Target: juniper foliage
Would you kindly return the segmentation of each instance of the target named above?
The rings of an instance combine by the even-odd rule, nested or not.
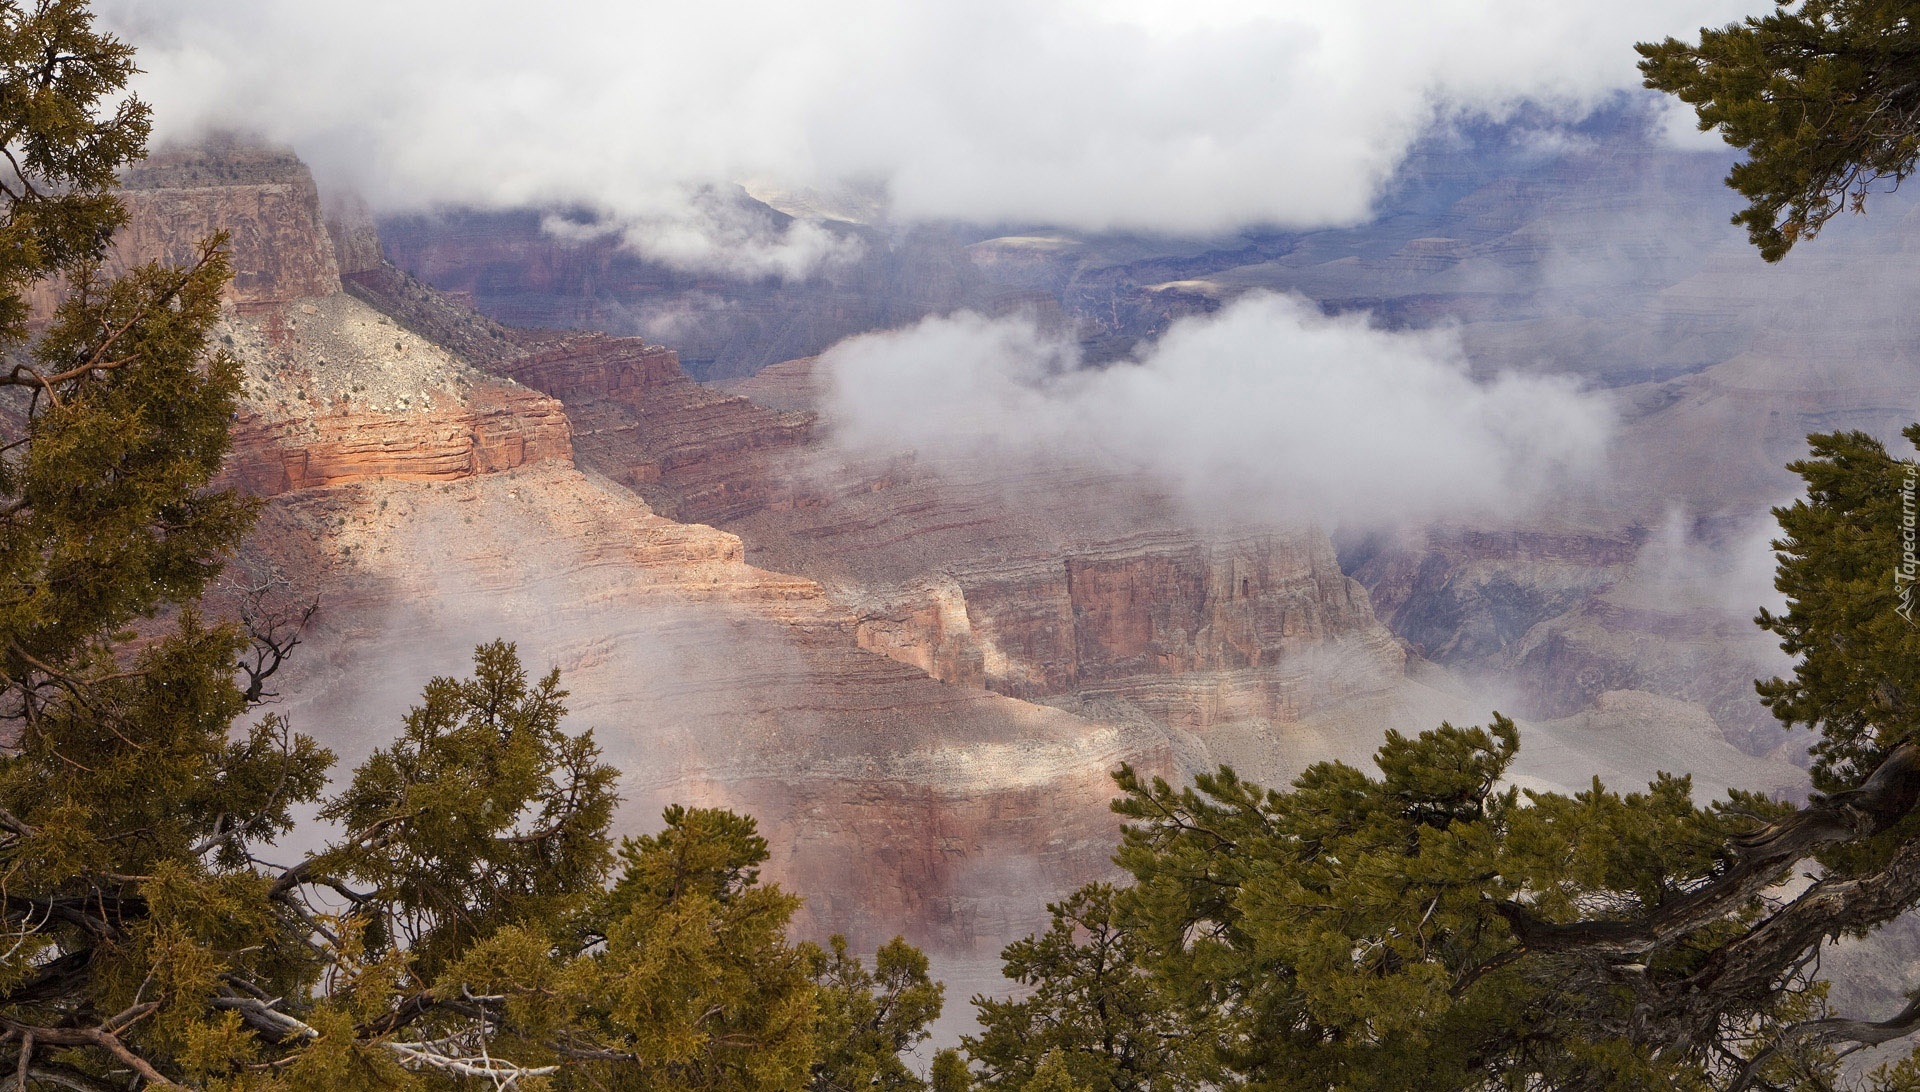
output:
[[[1695,108],[1702,131],[1717,129],[1726,142],[1749,153],[1728,175],[1727,183],[1749,201],[1734,217],[1767,261],[1780,261],[1797,242],[1813,237],[1842,209],[1862,210],[1873,191],[1895,188],[1911,174],[1920,151],[1920,30],[1912,4],[1899,0],[1805,0],[1781,4],[1771,13],[1719,28],[1703,28],[1696,43],[1673,38],[1638,45],[1646,86],[1673,94]]]

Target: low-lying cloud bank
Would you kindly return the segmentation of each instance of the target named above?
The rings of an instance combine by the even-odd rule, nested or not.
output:
[[[936,467],[987,460],[1065,462],[1138,471],[1172,488],[1206,518],[1329,522],[1354,527],[1393,527],[1435,519],[1524,514],[1587,482],[1603,461],[1614,419],[1604,401],[1565,378],[1511,374],[1476,379],[1455,335],[1444,331],[1398,332],[1379,329],[1360,316],[1326,317],[1309,301],[1265,293],[1247,296],[1214,315],[1183,319],[1134,360],[1097,368],[1084,367],[1075,345],[1023,318],[988,319],[972,313],[929,319],[909,328],[848,339],[822,357],[832,443],[855,458],[911,450]]]
[[[141,90],[156,106],[163,138],[214,126],[256,130],[294,145],[329,181],[354,183],[381,207],[581,205],[622,223],[642,252],[686,266],[753,275],[799,275],[844,253],[826,240],[714,212],[713,187],[753,178],[827,190],[850,180],[886,192],[896,218],[1049,223],[1072,229],[1204,233],[1257,223],[1304,226],[1361,220],[1412,142],[1437,119],[1464,112],[1500,116],[1527,100],[1577,115],[1639,82],[1632,42],[1733,20],[1752,7],[1736,0],[1594,0],[1520,5],[1479,0],[1388,0],[1365,6],[1261,0],[963,0],[700,4],[390,0],[97,0],[106,24],[140,46]]]

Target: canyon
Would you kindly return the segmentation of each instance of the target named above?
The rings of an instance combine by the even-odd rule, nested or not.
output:
[[[912,666],[862,648],[859,619],[815,582],[748,564],[737,535],[658,514],[638,495],[575,462],[576,427],[563,404],[503,374],[490,374],[343,291],[318,292],[308,273],[337,267],[310,178],[297,159],[253,149],[237,182],[230,149],[217,146],[161,155],[127,184],[140,226],[122,239],[120,261],[168,257],[184,240],[165,218],[185,205],[185,231],[230,230],[235,266],[260,274],[237,286],[217,339],[246,365],[245,396],[223,482],[267,500],[259,526],[233,566],[236,581],[268,584],[321,608],[283,683],[279,709],[353,763],[386,741],[427,676],[460,672],[473,645],[502,634],[518,641],[531,666],[563,669],[576,725],[590,727],[623,774],[621,830],[646,830],[665,802],[725,805],[754,813],[777,851],[769,875],[810,896],[804,928],[847,933],[865,947],[902,932],[944,950],[989,952],[1039,921],[1048,882],[1104,875],[1113,835],[1107,772],[1126,761],[1159,775],[1174,772],[1170,741],[1147,725],[1093,720],[974,688],[948,686]],[[560,367],[637,394],[691,388],[667,352],[619,339],[534,339],[516,352],[529,376]]]
[[[1595,770],[1631,783],[1684,763],[1701,787],[1801,791],[1790,753],[1737,692],[1767,660],[1727,609],[1670,595],[1648,549],[1661,525],[1658,497],[1601,498],[1547,526],[1443,527],[1357,538],[1315,526],[1199,521],[1159,484],[1112,467],[926,463],[909,450],[852,461],[826,441],[818,361],[770,343],[701,370],[724,386],[696,382],[672,347],[628,335],[506,325],[560,314],[498,306],[486,317],[471,248],[491,248],[494,271],[557,260],[558,242],[528,243],[524,223],[494,241],[484,219],[456,218],[450,242],[422,221],[378,222],[349,201],[323,202],[303,164],[284,151],[222,141],[163,153],[126,178],[135,223],[122,242],[122,261],[174,256],[205,230],[229,230],[238,277],[219,341],[246,364],[246,390],[224,483],[267,499],[261,523],[232,571],[321,607],[283,682],[279,708],[352,764],[387,739],[429,675],[460,673],[473,645],[500,635],[516,641],[531,667],[562,669],[575,727],[589,727],[623,773],[621,831],[645,831],[665,802],[725,805],[755,814],[774,849],[767,874],[806,896],[805,933],[845,932],[864,948],[898,933],[953,957],[986,957],[1045,921],[1044,902],[1111,870],[1110,771],[1122,763],[1171,779],[1224,762],[1274,783],[1323,758],[1364,759],[1385,731],[1485,718],[1494,674],[1502,706],[1529,715],[1518,779],[1537,786],[1580,784]],[[1050,323],[1080,323],[1090,280],[1057,297],[1050,277],[1071,247],[919,241],[886,260],[933,267],[903,283],[961,285],[892,311],[844,312],[793,344],[815,352],[834,337],[955,305],[1036,310]],[[1792,405],[1761,365],[1735,365],[1621,388],[1643,464],[1621,489],[1640,488],[1729,398]],[[1204,254],[1152,263],[1181,287],[1117,291],[1158,316],[1088,334],[1102,344],[1216,305]],[[1832,405],[1817,397],[1781,421],[1744,467]],[[1884,411],[1905,395],[1900,385],[1861,394],[1861,413]],[[1778,461],[1733,497],[1742,502],[1779,486]],[[1680,553],[1721,527],[1698,519],[1677,531]],[[1425,243],[1425,266],[1445,265],[1452,251]],[[438,257],[405,271],[386,257]]]
[[[1905,450],[1896,433],[1920,405],[1911,254],[1920,222],[1910,200],[1890,195],[1867,217],[1847,217],[1781,267],[1766,267],[1724,222],[1735,204],[1721,183],[1726,151],[1671,144],[1629,103],[1543,136],[1525,123],[1462,119],[1417,144],[1365,224],[1305,231],[1259,228],[1215,238],[1175,239],[952,224],[895,233],[883,259],[909,269],[902,282],[950,287],[918,298],[938,310],[1036,309],[1073,334],[1089,363],[1124,362],[1184,317],[1211,314],[1251,292],[1296,293],[1330,313],[1362,312],[1381,328],[1451,332],[1480,372],[1566,376],[1604,395],[1619,423],[1600,487],[1563,497],[1553,510],[1397,529],[1331,528],[1339,570],[1366,587],[1379,620],[1409,655],[1511,711],[1545,721],[1568,717],[1614,689],[1640,689],[1702,706],[1741,749],[1793,761],[1799,746],[1753,698],[1752,680],[1785,670],[1783,658],[1750,626],[1754,608],[1770,600],[1767,511],[1798,491],[1786,464],[1804,453],[1807,433],[1860,427]],[[984,468],[932,484],[912,463],[854,468],[866,487],[818,487],[821,438],[797,439],[798,424],[744,424],[698,457],[665,451],[658,431],[618,452],[631,412],[604,401],[609,432],[592,442],[609,475],[657,475],[640,487],[654,504],[735,530],[772,568],[805,573],[860,600],[872,643],[940,675],[1026,696],[1078,692],[1079,635],[1060,623],[1066,573],[1046,562],[1119,541],[1098,523],[1109,510],[1120,528],[1177,537],[1194,521],[1132,483],[1056,482]],[[497,314],[540,325],[618,325],[622,316],[687,303],[685,277],[621,252],[618,241],[541,233],[537,216],[458,211],[388,218],[395,263]],[[861,315],[836,306],[841,281],[701,287],[703,316],[761,312],[771,292],[790,310],[829,315],[842,336],[900,325],[915,312]],[[816,410],[822,382],[802,355],[758,370],[701,349],[692,371],[782,413]],[[848,208],[835,223],[866,238],[873,263],[884,217]],[[1103,685],[1115,669],[1097,651],[1087,666]],[[1186,665],[1178,637],[1154,655]],[[701,457],[738,465],[702,479]],[[1121,498],[1075,508],[1083,493]],[[850,550],[864,535],[887,545]]]

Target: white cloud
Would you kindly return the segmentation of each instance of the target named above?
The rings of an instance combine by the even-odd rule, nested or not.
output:
[[[1707,537],[1696,528],[1693,514],[1676,504],[1653,526],[1635,558],[1627,583],[1615,592],[1616,598],[1674,612],[1694,603],[1744,618],[1763,608],[1781,614],[1786,608],[1786,596],[1773,586],[1778,561],[1771,543],[1782,533],[1777,523],[1764,509],[1732,528]],[[1755,646],[1777,653],[1777,640],[1756,629],[1750,632]],[[1778,503],[1789,504],[1796,498],[1785,495]]]
[[[1694,107],[1676,98],[1664,96],[1657,100],[1656,127],[1661,137],[1669,146],[1686,151],[1725,151],[1728,147],[1721,137],[1717,128],[1702,130],[1699,125],[1699,117]]]
[[[1256,293],[1213,315],[1181,320],[1135,361],[1083,368],[1075,347],[1022,319],[990,319],[971,314],[929,319],[913,327],[849,339],[822,356],[832,441],[848,454],[885,454],[911,448],[935,466],[979,460],[1066,461],[1136,469],[1175,488],[1205,516],[1232,518],[1333,521],[1375,527],[1523,512],[1588,479],[1604,458],[1613,419],[1603,400],[1565,379],[1514,375],[1475,379],[1456,338],[1449,332],[1385,332],[1358,316],[1325,317],[1309,301]]]
[[[1360,219],[1412,140],[1440,113],[1501,112],[1526,98],[1578,111],[1638,81],[1632,42],[1731,20],[1751,5],[1724,0],[1534,3],[1517,0],[1384,0],[1367,6],[1226,0],[931,0],[911,5],[869,0],[723,4],[394,0],[99,0],[105,21],[137,44],[164,133],[217,125],[258,129],[293,144],[331,180],[354,182],[380,205],[579,203],[622,219],[642,248],[684,264],[793,275],[840,252],[819,239],[714,218],[693,199],[715,184],[755,177],[826,188],[850,179],[884,185],[898,217],[1049,222],[1071,228],[1204,232],[1253,223],[1322,224]]]

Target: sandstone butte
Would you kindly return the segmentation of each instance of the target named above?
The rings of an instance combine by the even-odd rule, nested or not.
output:
[[[1369,753],[1386,725],[1409,727],[1475,712],[1406,678],[1406,654],[1315,527],[1192,529],[1171,501],[1125,476],[1089,469],[931,474],[910,456],[848,465],[820,442],[810,361],[774,366],[727,393],[691,381],[670,349],[629,338],[502,328],[386,264],[370,220],[344,207],[328,225],[309,173],[292,155],[225,141],[158,156],[126,179],[135,222],[122,247],[126,260],[181,253],[205,229],[232,231],[237,277],[220,337],[247,365],[247,385],[225,482],[269,499],[261,524],[232,569],[231,588],[270,583],[291,604],[317,596],[322,608],[283,685],[282,710],[352,762],[389,738],[426,676],[461,671],[472,645],[503,635],[534,665],[564,670],[576,727],[591,726],[623,776],[622,830],[648,830],[664,802],[727,805],[756,815],[775,850],[767,874],[808,897],[801,928],[869,946],[898,932],[944,953],[986,955],[1044,922],[1044,902],[1111,870],[1110,770],[1122,761],[1168,776],[1227,762],[1272,782],[1312,760]],[[1568,731],[1586,732],[1624,709],[1691,725],[1699,711],[1618,698]],[[1750,784],[1783,774],[1702,735],[1701,752]]]

